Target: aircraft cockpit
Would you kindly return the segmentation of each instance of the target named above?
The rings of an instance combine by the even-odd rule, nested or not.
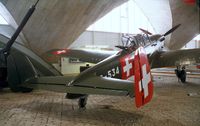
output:
[[[123,46],[128,47],[138,48],[139,46],[143,46],[143,47],[148,45],[151,44],[151,41],[148,35],[144,34],[138,34],[134,35],[127,34],[123,35],[122,36],[122,42]]]

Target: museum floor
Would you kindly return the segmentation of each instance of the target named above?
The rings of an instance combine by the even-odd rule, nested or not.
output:
[[[135,107],[134,99],[127,97],[101,96],[97,95],[89,96],[88,102],[86,110],[79,110],[77,105],[77,101],[64,99],[64,93],[58,93],[40,90],[35,90],[34,92],[26,94],[20,93],[13,93],[8,90],[0,90],[0,126],[81,126],[100,125],[98,126],[106,125],[139,126],[200,126],[200,83],[200,78],[194,78],[188,79],[189,83],[183,84],[177,81],[177,79],[173,76],[164,76],[154,75],[155,80],[154,85],[155,85],[153,98],[151,102],[145,106],[139,109]]]

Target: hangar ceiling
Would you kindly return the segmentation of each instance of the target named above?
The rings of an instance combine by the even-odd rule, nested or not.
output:
[[[188,0],[187,4],[187,0],[150,0],[135,0],[138,5],[142,9],[144,13],[147,17],[157,33],[164,33],[173,26],[178,25],[176,24],[181,24],[181,28],[180,26],[175,32],[171,34],[171,40],[169,35],[167,42],[166,46],[170,49],[178,49],[185,45],[188,42],[193,39],[196,35],[200,34],[200,28],[199,24],[200,24],[199,16],[200,14],[199,9],[196,4],[189,3],[189,2],[193,0]]]
[[[172,13],[173,25],[177,24],[181,24],[182,26],[173,34],[172,35],[170,42],[169,44],[168,42],[168,47],[171,49],[176,49],[180,48],[192,39],[197,35],[200,34],[200,8],[195,5],[197,4],[192,4],[184,2],[182,1],[184,0],[168,0],[170,1],[170,5]]]
[[[40,1],[35,12],[25,27],[23,31],[24,36],[28,42],[24,43],[35,52],[41,54],[50,49],[55,48],[65,48],[69,46],[87,27],[114,8],[118,6],[127,1],[128,0],[40,0]],[[174,25],[181,23],[182,25],[178,30],[171,35],[171,42],[169,35],[167,46],[172,49],[177,49],[181,47],[190,40],[194,37],[194,35],[199,33],[199,9],[194,5],[190,5],[183,2],[183,0],[156,0],[152,1],[148,0],[135,0],[135,1],[145,14],[157,33],[164,33]],[[17,23],[21,21],[28,9],[36,0],[1,0],[13,16]]]
[[[27,41],[25,44],[35,52],[41,54],[50,49],[55,48],[62,48],[67,47],[91,24],[114,8],[128,0],[40,0],[38,4],[37,8],[33,15],[25,27],[23,33]],[[3,2],[4,4],[13,16],[17,23],[19,23],[31,5],[37,1],[35,0],[4,0]]]

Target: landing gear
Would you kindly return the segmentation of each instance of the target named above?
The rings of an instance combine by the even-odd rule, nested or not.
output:
[[[179,80],[180,79],[182,83],[185,83],[186,81],[186,73],[184,65],[181,70],[180,67],[177,66],[177,69],[175,69],[175,73],[178,78],[178,82]]]
[[[8,86],[7,79],[7,68],[5,67],[0,67],[0,88],[4,88]]]
[[[88,95],[84,95],[86,94],[82,95],[83,96],[79,97],[78,106],[79,104],[79,109],[84,109],[82,110],[86,109],[86,107]],[[80,73],[84,71],[89,68],[90,68],[89,64],[86,64],[86,66],[80,66]]]
[[[83,109],[83,111],[86,107],[88,95],[86,94],[79,94],[67,93],[65,97],[65,98],[70,99],[79,99],[78,102],[79,109]]]
[[[186,72],[183,68],[181,71],[181,75],[180,78],[182,83],[185,83],[186,81]]]
[[[0,66],[0,88],[2,88],[2,89],[7,87],[11,87],[9,88],[14,92],[20,92],[27,93],[32,91],[34,89],[25,87],[19,86],[19,85],[16,80],[14,80],[10,79],[10,76],[8,72],[7,67],[3,66],[5,67]],[[12,72],[15,70],[13,69],[11,72]],[[8,79],[9,77],[9,81]]]
[[[86,95],[81,97],[80,97],[78,102],[79,108],[80,109],[85,109],[87,107],[85,107],[87,103],[87,100],[88,96]]]

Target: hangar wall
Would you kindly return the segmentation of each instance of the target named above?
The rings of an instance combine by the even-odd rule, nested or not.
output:
[[[103,32],[96,31],[85,31],[85,32],[81,34],[79,38],[72,44],[71,43],[70,48],[83,48],[92,49],[113,50],[117,50],[119,49],[114,46],[121,44],[121,37],[122,33]],[[79,73],[79,70],[80,66],[84,66],[88,63],[78,62],[70,63],[69,58],[61,58],[61,65],[60,70],[61,68],[61,73],[66,74],[75,74]],[[189,49],[196,48],[200,48],[200,40],[198,39],[194,39],[182,47],[182,49]],[[92,65],[94,64],[89,64]]]
[[[61,69],[60,67],[61,72],[63,75],[76,74],[80,73],[80,66],[86,66],[88,63],[89,66],[93,66],[95,64],[83,62],[76,61],[78,62],[74,61],[73,63],[70,58],[68,58],[62,57],[61,60]]]
[[[188,43],[184,45],[182,49],[189,49],[196,48],[200,48],[200,34],[197,36],[189,42]]]
[[[108,32],[90,31],[86,31],[82,33],[75,42],[71,44],[69,48],[85,48],[89,46],[92,48],[93,47],[102,48],[100,47],[109,48],[115,50],[119,50],[114,46],[119,45],[121,45],[122,44],[121,39],[123,33],[116,33]],[[194,48],[200,48],[200,37],[196,37],[183,46],[183,48],[189,48],[187,49]]]
[[[13,35],[14,31],[15,31],[14,28],[8,25],[0,25],[0,34],[1,34],[9,38]],[[22,41],[21,37],[17,37],[17,40],[15,40],[21,44],[23,44],[23,39]]]
[[[72,43],[69,48],[85,48],[85,47],[93,45],[94,48],[94,45],[98,47],[106,48],[110,48],[115,50],[116,49],[115,46],[117,45],[121,45],[121,39],[122,33],[103,32],[95,31],[86,31],[84,32],[79,36],[77,40]]]

